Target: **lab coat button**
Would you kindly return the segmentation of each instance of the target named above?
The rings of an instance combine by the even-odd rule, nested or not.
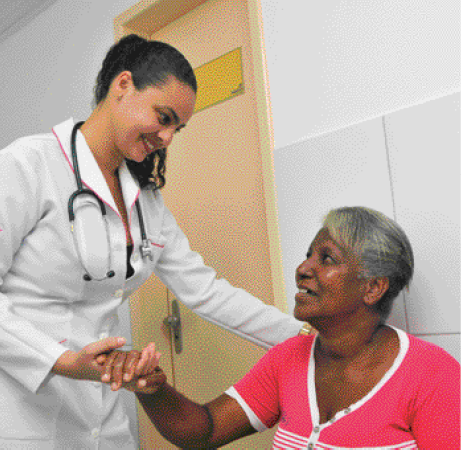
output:
[[[118,297],[118,298],[123,296],[123,291],[124,290],[120,289],[116,291],[114,295],[116,296],[114,297]]]
[[[319,433],[320,429],[320,428],[321,427],[317,426],[312,430],[316,433]]]
[[[99,437],[99,429],[93,429],[91,433],[93,438],[95,438],[95,439]]]
[[[314,445],[311,443],[309,443],[307,448],[310,450],[314,448]]]

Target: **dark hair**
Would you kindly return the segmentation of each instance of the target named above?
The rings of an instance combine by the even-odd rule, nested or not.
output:
[[[170,76],[191,87],[197,93],[197,83],[192,67],[182,53],[170,45],[159,41],[149,41],[134,34],[131,34],[121,39],[109,49],[97,78],[94,90],[94,101],[95,107],[106,99],[112,82],[117,75],[125,70],[131,72],[134,86],[139,90],[149,87],[165,84]],[[138,178],[141,188],[148,186],[154,190],[162,188],[165,183],[165,171],[166,149],[150,154],[141,164],[127,159],[127,164],[132,173]]]
[[[351,250],[354,254],[358,256],[362,264],[362,274],[364,278],[373,277],[387,277],[389,281],[389,288],[375,306],[376,311],[385,322],[391,311],[394,300],[404,287],[408,288],[414,272],[414,258],[412,248],[408,238],[402,228],[394,221],[382,213],[369,208],[361,207],[342,207],[330,211],[324,219],[323,224],[329,231],[332,237],[347,249]]]

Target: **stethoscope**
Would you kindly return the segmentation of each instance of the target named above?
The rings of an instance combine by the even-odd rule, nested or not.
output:
[[[78,130],[84,123],[83,121],[75,124],[72,130],[71,137],[71,150],[74,172],[77,185],[77,190],[72,193],[68,202],[68,209],[69,219],[78,255],[83,268],[86,272],[83,277],[85,281],[97,280],[101,281],[107,278],[111,278],[115,276],[115,272],[110,268],[111,264],[110,237],[106,216],[106,207],[102,200],[91,190],[83,187],[78,164],[76,149],[76,135]],[[74,202],[79,195],[88,195],[97,201],[104,221],[109,252],[106,276],[100,278],[90,275],[84,263],[74,231],[74,222],[75,218],[74,209]],[[152,250],[147,239],[139,198],[135,203],[139,220],[142,245],[141,248],[142,258],[148,257],[153,260]]]

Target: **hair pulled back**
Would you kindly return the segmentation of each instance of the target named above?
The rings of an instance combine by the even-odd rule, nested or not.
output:
[[[364,278],[375,277],[387,277],[389,281],[389,288],[374,308],[384,322],[387,319],[391,311],[394,300],[404,287],[408,287],[414,273],[414,258],[412,248],[408,238],[402,228],[395,222],[382,213],[369,208],[361,207],[342,207],[330,211],[324,219],[323,224],[329,231],[332,237],[345,248],[351,250],[360,260],[362,264],[362,274]]]
[[[112,82],[117,75],[124,71],[131,71],[133,82],[136,89],[141,90],[148,87],[160,86],[166,83],[171,75],[197,92],[197,83],[192,67],[183,54],[171,45],[158,41],[149,41],[134,34],[131,34],[121,39],[110,48],[103,62],[102,67],[97,77],[94,93],[94,105],[98,105],[106,99]],[[162,188],[165,184],[166,156],[166,148],[148,156],[143,162],[139,163],[126,159],[129,169],[138,178],[141,188],[149,187],[154,190]]]

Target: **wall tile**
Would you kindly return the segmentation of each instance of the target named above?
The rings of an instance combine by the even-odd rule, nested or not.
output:
[[[398,295],[398,297],[394,301],[393,307],[390,315],[387,321],[388,324],[405,331],[408,331],[406,316],[406,312],[405,303],[406,299],[405,297],[406,293],[404,292]]]
[[[396,208],[396,219],[406,232],[414,249],[415,259],[415,272],[414,279],[407,298],[407,310],[409,317],[409,332],[414,333],[456,333],[460,331],[460,202],[459,93],[421,105],[391,114],[384,119],[390,158],[391,172]]]

